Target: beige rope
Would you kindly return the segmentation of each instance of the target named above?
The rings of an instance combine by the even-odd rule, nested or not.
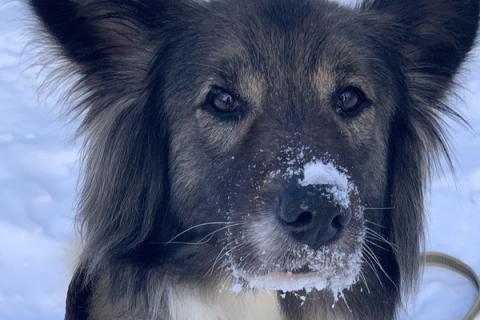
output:
[[[477,291],[477,298],[473,306],[468,313],[464,318],[464,320],[480,320],[480,280],[478,276],[473,269],[458,259],[448,255],[442,253],[436,252],[428,252],[424,254],[425,264],[427,266],[435,266],[444,268],[455,272],[465,277],[469,280],[474,284]]]

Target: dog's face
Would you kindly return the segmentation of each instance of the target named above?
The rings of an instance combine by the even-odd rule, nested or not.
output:
[[[473,43],[478,25],[478,0],[367,1],[355,9],[322,0],[234,0],[198,1],[188,0],[68,1],[30,0],[32,6],[80,78],[73,95],[79,99],[76,109],[84,116],[83,129],[87,136],[85,185],[80,201],[86,241],[83,260],[90,274],[126,263],[144,270],[169,265],[168,269],[196,280],[208,278],[222,282],[229,279],[237,284],[272,289],[331,288],[334,292],[353,285],[363,271],[365,284],[379,297],[387,294],[391,301],[377,306],[388,310],[398,297],[398,287],[408,287],[415,277],[421,240],[423,193],[430,162],[444,146],[441,114],[456,114],[441,102]]]
[[[198,241],[210,232],[217,264],[222,267],[227,259],[238,272],[253,276],[277,272],[299,272],[320,271],[326,279],[336,275],[350,283],[359,274],[365,231],[365,215],[361,207],[383,207],[385,203],[389,130],[398,105],[398,81],[392,73],[391,63],[371,41],[367,29],[360,31],[358,25],[362,20],[353,14],[353,10],[322,2],[303,4],[292,2],[278,7],[273,3],[221,5],[198,25],[194,36],[184,39],[188,51],[174,51],[169,59],[162,90],[170,129],[170,179],[173,190],[171,204],[185,229],[206,223],[211,225],[198,230]],[[337,201],[335,193],[342,193],[347,201]],[[375,223],[384,224],[378,217],[371,217]]]

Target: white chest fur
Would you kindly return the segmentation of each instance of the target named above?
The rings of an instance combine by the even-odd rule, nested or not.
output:
[[[283,320],[282,315],[276,294],[272,292],[252,293],[254,292],[236,294],[232,292],[216,292],[182,287],[182,288],[177,287],[169,292],[169,308],[171,320]]]

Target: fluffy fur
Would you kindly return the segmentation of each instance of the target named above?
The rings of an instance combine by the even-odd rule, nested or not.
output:
[[[214,319],[393,319],[401,299],[414,285],[419,267],[423,228],[423,197],[432,163],[447,150],[442,117],[458,115],[442,102],[473,44],[478,27],[479,0],[368,0],[354,9],[321,0],[216,0],[207,2],[190,0],[29,0],[31,8],[60,52],[57,59],[63,59],[79,80],[73,88],[73,111],[82,118],[81,133],[85,135],[84,179],[79,209],[84,244],[81,259],[69,291],[66,319],[155,319],[159,320]],[[330,259],[362,244],[364,257],[359,282],[349,288],[332,309],[335,297],[327,290],[309,292],[266,292],[246,289],[238,295],[227,290],[232,280],[232,264],[250,273],[298,270],[291,266],[303,259],[289,256],[292,252],[304,252],[276,223],[273,203],[279,193],[293,178],[271,174],[295,169],[324,156],[347,170],[358,191],[358,206],[364,208],[347,229],[348,233],[326,251],[325,260],[337,261],[327,266],[342,269],[342,260]],[[332,100],[339,90],[352,85],[361,88],[372,104],[353,117],[344,117],[335,112]],[[233,116],[220,115],[206,103],[212,87],[225,87],[241,101],[242,109]],[[347,236],[366,232],[362,239]]]

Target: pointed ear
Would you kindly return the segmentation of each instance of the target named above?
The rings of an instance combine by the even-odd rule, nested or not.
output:
[[[406,59],[406,68],[411,72],[415,72],[418,77],[426,77],[436,82],[443,89],[450,84],[453,77],[471,49],[477,33],[479,17],[479,0],[368,0],[363,4],[363,8],[388,18],[386,23],[390,25],[379,29],[385,29],[384,37],[389,37],[393,40],[392,44],[396,46],[393,50],[399,50]],[[441,92],[433,92],[438,96]]]
[[[142,1],[130,0],[122,1],[112,0],[108,1],[92,0],[83,1],[79,0],[30,0],[31,7],[44,26],[48,34],[53,37],[64,55],[70,60],[78,65],[83,73],[92,72],[101,73],[108,69],[122,69],[115,62],[128,60],[129,64],[135,64],[146,59],[135,59],[148,54],[154,49],[153,35],[156,25],[160,23],[167,1]]]
[[[415,283],[420,264],[420,251],[423,241],[423,199],[429,173],[434,162],[442,152],[448,157],[446,140],[441,118],[444,114],[456,116],[459,115],[442,101],[453,82],[456,74],[472,48],[477,34],[479,15],[479,0],[368,0],[362,5],[371,36],[380,43],[388,56],[392,56],[403,89],[401,101],[397,101],[398,113],[391,129],[390,174],[391,184],[389,192],[391,199],[388,205],[395,208],[390,216],[391,232],[388,236],[396,245],[395,255],[402,275],[401,287],[405,290],[411,289]]]
[[[82,131],[85,135],[83,184],[79,202],[79,214],[85,244],[81,261],[85,265],[87,277],[91,277],[95,270],[109,264],[112,260],[128,257],[145,243],[152,234],[156,220],[164,214],[168,201],[168,133],[165,112],[158,96],[160,90],[164,60],[160,60],[167,47],[182,36],[182,20],[189,12],[188,1],[176,0],[29,0],[30,6],[43,25],[48,38],[53,40],[60,57],[67,62],[66,68],[62,64],[61,71],[73,69],[77,81],[72,90],[74,110],[83,116]]]
[[[149,67],[154,55],[164,40],[163,33],[170,21],[175,19],[175,9],[180,1],[166,0],[150,1],[124,0],[28,0],[31,7],[43,26],[48,39],[53,40],[57,53],[57,58],[63,58],[69,66],[68,70],[81,77],[81,87],[94,91],[97,96],[131,99],[132,95],[139,96],[144,88]],[[98,114],[103,111],[102,106],[89,104],[89,101],[82,101],[75,109],[80,113],[86,112],[85,123],[87,124]],[[179,24],[171,24],[172,28]],[[68,68],[63,67],[63,72]]]
[[[130,0],[110,0],[106,1],[96,0],[28,0],[35,14],[41,21],[49,35],[53,37],[66,57],[80,66],[85,71],[90,70],[101,71],[106,68],[113,68],[118,67],[113,62],[123,59],[130,59],[130,63],[138,62],[135,58],[152,52],[157,40],[155,34],[167,21],[171,14],[167,12],[173,7],[175,2],[171,0],[148,1]]]

